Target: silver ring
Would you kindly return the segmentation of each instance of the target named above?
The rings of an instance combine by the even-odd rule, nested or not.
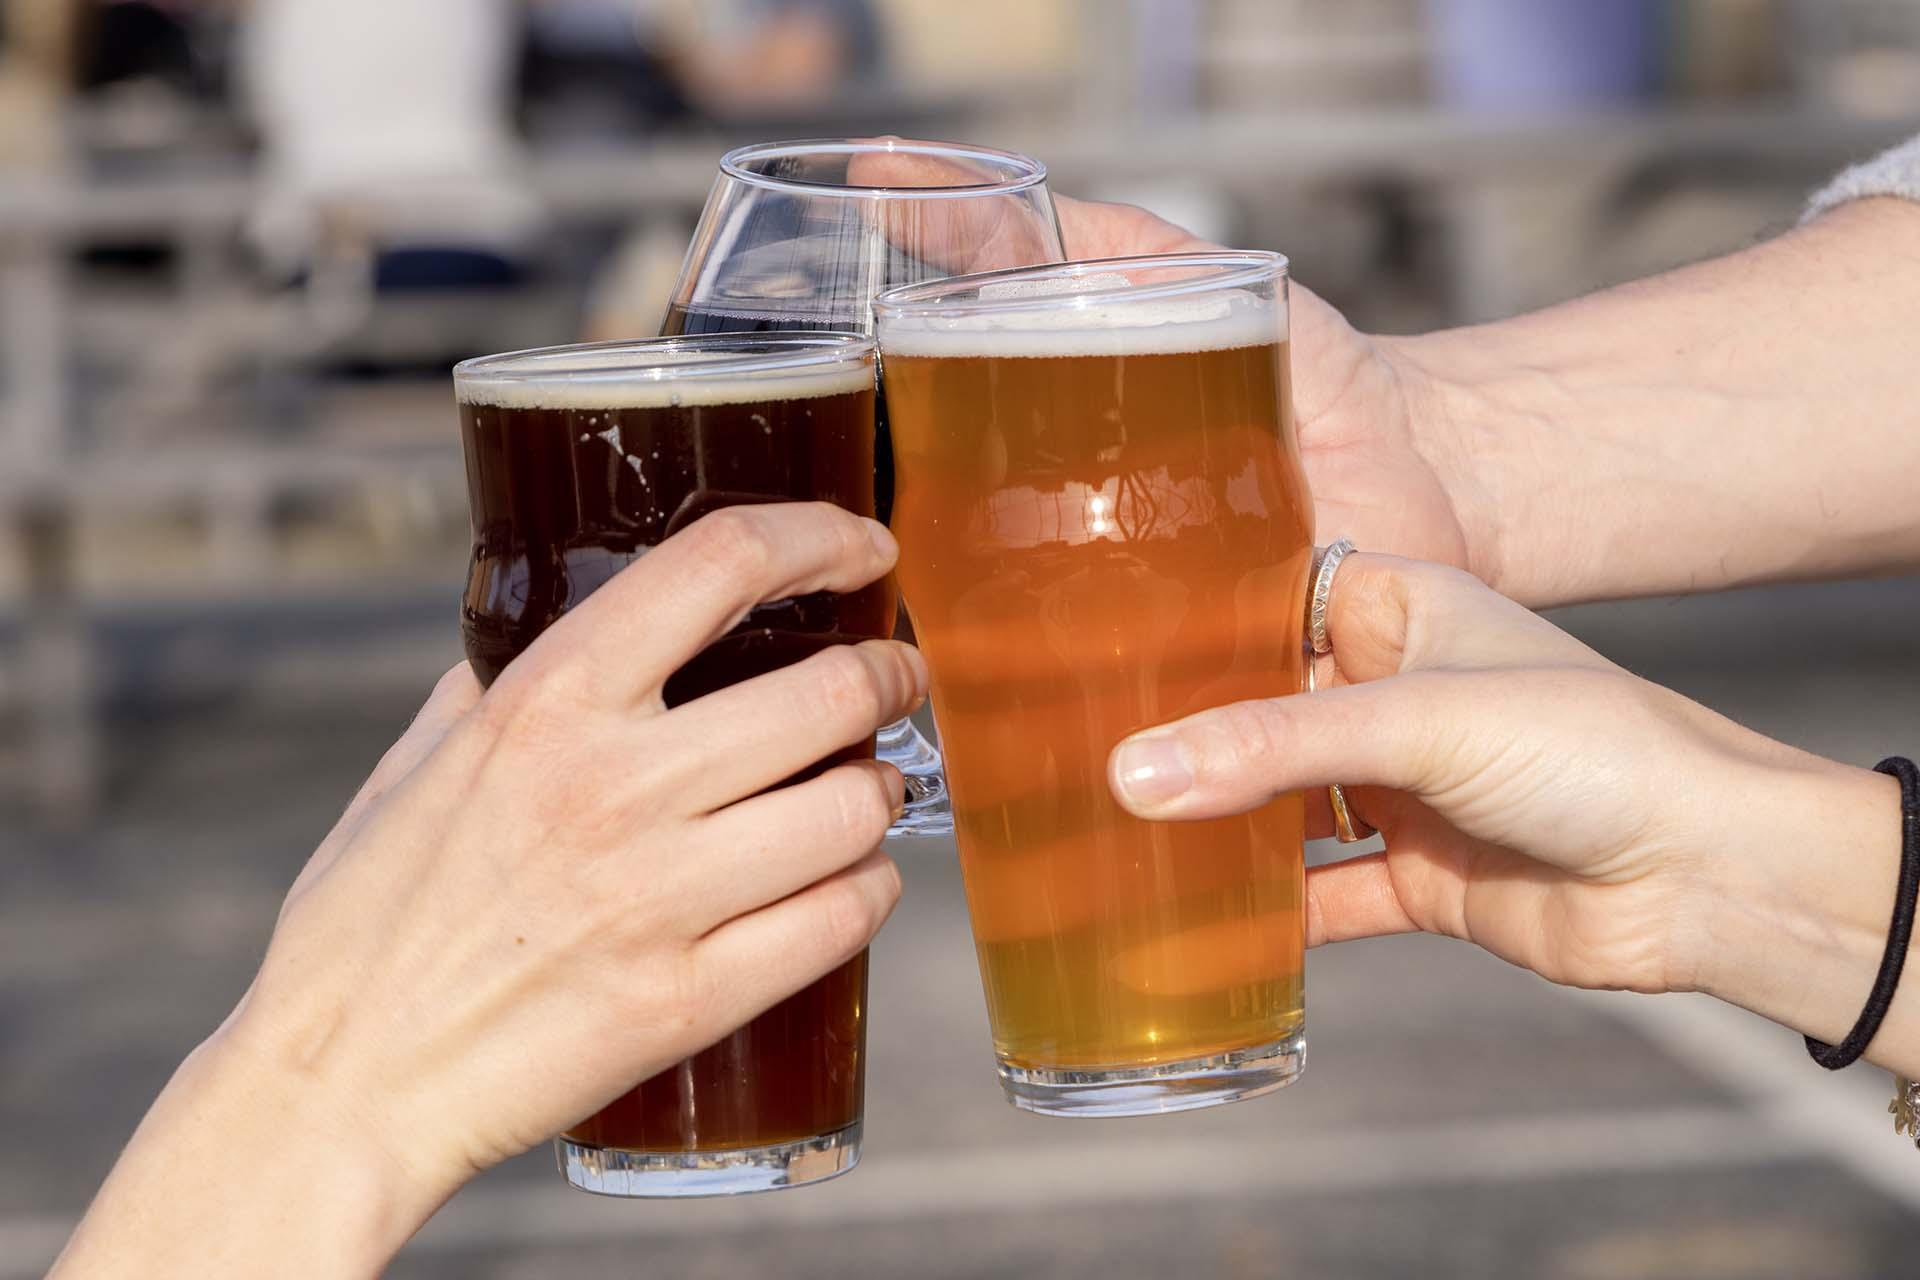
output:
[[[1314,657],[1332,653],[1332,645],[1327,625],[1331,589],[1340,564],[1356,548],[1350,539],[1341,538],[1325,549],[1315,566],[1308,610],[1308,636],[1312,652],[1306,660],[1307,689],[1309,693],[1317,691]],[[1355,814],[1340,784],[1330,784],[1327,789],[1337,839],[1343,843],[1357,842],[1374,834],[1373,829]]]
[[[1312,652],[1318,656],[1332,652],[1332,645],[1328,631],[1328,611],[1333,581],[1342,560],[1356,548],[1350,539],[1341,538],[1326,548],[1318,559],[1309,600],[1308,623],[1308,634]]]

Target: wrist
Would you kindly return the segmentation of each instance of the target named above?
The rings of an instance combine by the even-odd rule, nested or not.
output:
[[[1410,337],[1374,338],[1399,387],[1413,447],[1439,478],[1451,502],[1466,550],[1466,570],[1501,594],[1532,606],[1555,602],[1540,593],[1540,562],[1551,558],[1558,526],[1550,521],[1536,527],[1527,516],[1550,471],[1539,465],[1551,440],[1538,437],[1537,423],[1529,425],[1500,390],[1510,363],[1498,324]]]
[[[1717,853],[1710,881],[1715,890],[1698,933],[1698,989],[1831,1044],[1845,1037],[1864,1007],[1885,951],[1900,868],[1901,806],[1897,781],[1872,771],[1818,762],[1784,777],[1774,770],[1756,783],[1767,788],[1766,813],[1748,812],[1742,824],[1759,838],[1726,841]],[[1869,1054],[1873,1059],[1911,1072],[1920,1067],[1920,969],[1907,974]]]
[[[62,1256],[56,1275],[108,1273],[134,1251],[144,1260],[142,1274],[155,1277],[271,1274],[298,1257],[306,1275],[375,1276],[453,1189],[432,1184],[394,1159],[342,1101],[237,1041],[231,1023],[191,1053],[161,1092]]]
[[[1906,200],[1862,200],[1750,250],[1499,322],[1394,341],[1395,359],[1420,371],[1413,435],[1450,451],[1449,491],[1463,480],[1479,485],[1480,526],[1468,530],[1475,573],[1510,597],[1534,607],[1588,600],[1702,591],[1770,581],[1840,576],[1920,565],[1920,524],[1912,520],[1910,490],[1920,459],[1905,341],[1908,301],[1920,287],[1920,210]]]
[[[256,1147],[290,1175],[274,1188],[295,1205],[320,1206],[333,1230],[351,1230],[351,1239],[368,1242],[382,1259],[397,1251],[466,1179],[450,1172],[453,1161],[428,1160],[429,1150],[398,1147],[410,1136],[396,1132],[391,1115],[370,1085],[303,1068],[276,1043],[256,1041],[244,1013],[221,1028],[194,1053],[204,1060],[203,1075],[193,1083],[197,1094],[213,1103],[236,1137]]]

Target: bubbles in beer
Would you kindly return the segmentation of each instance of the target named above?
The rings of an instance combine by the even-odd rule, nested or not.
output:
[[[1172,354],[1232,349],[1285,341],[1288,335],[1285,307],[1245,291],[1219,292],[1192,298],[1157,298],[1135,301],[1109,290],[1087,296],[1086,301],[1029,311],[1017,309],[971,311],[958,307],[944,314],[933,311],[884,315],[878,332],[887,355],[954,357],[1089,356]],[[1008,285],[1049,285],[1052,281],[1016,281]]]
[[[749,377],[704,375],[698,366],[724,360],[739,360],[739,353],[647,352],[648,369],[632,370],[633,353],[617,350],[602,353],[570,352],[563,367],[543,368],[530,360],[531,367],[477,370],[459,381],[458,396],[466,404],[504,409],[593,410],[596,414],[621,409],[705,407],[771,400],[801,400],[846,393],[872,385],[872,365],[857,358],[817,367],[798,367],[788,371],[756,372]]]

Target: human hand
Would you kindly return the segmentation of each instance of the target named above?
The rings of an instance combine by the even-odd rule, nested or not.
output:
[[[1891,779],[1810,756],[1749,731],[1690,701],[1621,670],[1555,627],[1457,571],[1385,557],[1357,554],[1344,560],[1332,590],[1326,691],[1218,708],[1133,736],[1110,760],[1114,794],[1138,816],[1181,821],[1245,811],[1280,793],[1343,781],[1358,812],[1384,836],[1385,851],[1309,870],[1306,909],[1309,944],[1421,929],[1467,940],[1558,983],[1649,991],[1704,989],[1825,1039],[1837,1039],[1857,1013],[1884,944],[1898,862],[1898,795]],[[1888,1051],[1920,1054],[1918,1035],[1911,1042]]]
[[[112,1258],[113,1204],[154,1200],[180,1219],[138,1243],[149,1275],[222,1273],[209,1259],[227,1257],[235,1274],[255,1274],[244,1236],[290,1218],[283,1240],[332,1229],[339,1258],[387,1256],[464,1180],[570,1124],[855,956],[878,930],[899,894],[898,872],[878,848],[903,795],[899,773],[870,759],[837,765],[802,783],[778,784],[904,714],[925,695],[926,671],[915,650],[887,640],[832,648],[794,665],[666,710],[666,678],[760,602],[816,591],[853,591],[886,573],[897,551],[884,527],[825,504],[734,507],[706,517],[645,555],[543,634],[483,695],[465,664],[449,673],[319,848],[290,891],[258,975],[235,1012],[174,1080],[96,1204],[93,1258]],[[264,1165],[301,1170],[289,1204],[274,1201]],[[328,1222],[326,1205],[337,1200],[354,1222]],[[227,1186],[221,1168],[245,1173],[245,1186]],[[74,1246],[88,1256],[85,1223]]]
[[[1494,572],[1494,524],[1486,501],[1423,367],[1402,357],[1396,344],[1357,333],[1334,308],[1295,282],[1290,293],[1290,356],[1296,429],[1323,542],[1345,535],[1361,546],[1469,568],[1485,579]],[[901,204],[875,200],[869,213],[885,238],[925,256],[942,272],[960,274],[1033,265],[1053,260],[1051,227],[1035,221],[1025,199],[1006,198]],[[1220,248],[1136,206],[1053,197],[1065,254],[1072,260],[1212,250]],[[888,150],[858,154],[848,166],[850,184],[904,188],[977,183],[988,177],[955,158]]]

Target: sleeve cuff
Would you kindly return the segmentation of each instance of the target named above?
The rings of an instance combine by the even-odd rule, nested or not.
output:
[[[1841,204],[1865,197],[1892,196],[1920,202],[1920,136],[1892,148],[1870,160],[1845,170],[1810,198],[1800,221],[1805,222]]]

